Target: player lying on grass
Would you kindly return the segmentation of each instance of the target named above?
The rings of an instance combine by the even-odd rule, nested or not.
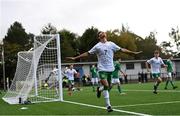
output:
[[[109,92],[108,90],[110,89],[111,81],[112,72],[114,71],[114,66],[113,62],[114,52],[119,51],[121,51],[127,53],[138,54],[142,52],[135,52],[122,48],[121,48],[114,43],[110,41],[107,41],[107,37],[105,32],[101,32],[101,30],[98,34],[98,36],[99,42],[90,50],[89,51],[82,54],[78,56],[74,57],[66,57],[69,59],[75,60],[80,58],[82,57],[86,57],[90,54],[96,54],[98,58],[98,68],[100,81],[103,86],[104,87],[99,88],[98,86],[97,91],[97,97],[99,98],[101,94],[102,90],[103,92],[103,93],[107,109],[108,113],[109,112],[113,111],[111,107],[109,96]]]
[[[58,90],[59,85],[58,80],[59,80],[58,77],[58,68],[57,70],[56,66],[54,66],[48,77],[45,81],[46,88],[48,88],[49,86],[48,82],[49,80],[53,80],[53,84],[51,86],[55,88],[56,94],[57,96],[59,91]],[[52,87],[50,87],[50,88],[51,88]]]

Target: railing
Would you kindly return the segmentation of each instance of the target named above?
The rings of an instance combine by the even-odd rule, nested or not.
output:
[[[137,83],[135,82],[139,83],[137,82],[142,83],[150,82],[154,81],[153,76],[152,78],[152,74],[148,73],[143,73],[145,74],[131,74],[127,75],[127,78],[123,77],[125,78],[121,79],[121,83]],[[180,72],[177,72],[172,75],[174,80],[180,80]],[[166,77],[167,79],[167,73],[161,73],[161,77],[164,81]]]

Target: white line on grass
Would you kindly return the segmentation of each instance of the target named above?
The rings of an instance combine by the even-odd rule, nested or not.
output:
[[[156,105],[169,104],[176,103],[180,103],[180,101],[172,101],[170,102],[160,102],[156,103],[158,102],[154,103],[150,103],[138,104],[127,105],[123,105],[119,106],[121,105],[117,106],[111,106],[114,108],[129,107],[138,106],[145,106],[152,105]]]
[[[106,111],[106,107],[99,106],[88,104],[81,103],[77,102],[67,101],[62,101],[64,102],[73,104],[85,106],[90,107],[102,109],[105,109]],[[142,116],[150,116],[152,115],[140,113],[128,111],[116,109],[113,109],[114,111],[124,113],[135,115]]]
[[[123,89],[123,91],[129,91],[132,92],[130,91],[134,92],[133,91],[137,92],[135,91],[140,92],[152,92],[153,90],[154,89],[150,90],[146,89],[148,90],[144,90],[132,89]],[[178,90],[158,90],[158,92],[166,92],[169,93],[167,92],[177,93],[175,92],[180,93],[180,91]],[[118,91],[114,89],[113,89],[110,91]],[[85,90],[89,92],[89,91],[93,91],[91,90]]]
[[[125,89],[122,91],[129,91],[142,92],[150,92],[154,90],[131,90]],[[158,92],[176,92],[174,93],[178,92],[176,93],[180,92],[180,91],[174,90],[158,90]]]

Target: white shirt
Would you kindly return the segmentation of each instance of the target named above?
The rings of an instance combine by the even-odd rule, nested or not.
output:
[[[68,69],[64,72],[67,74],[68,80],[74,80],[74,74],[76,74],[77,73],[75,69]]]
[[[114,66],[113,62],[114,52],[115,52],[121,49],[121,48],[114,43],[109,41],[108,41],[104,43],[100,42],[95,45],[92,49],[87,52],[90,54],[96,54],[98,59],[98,71],[103,71],[110,72],[114,71]]]
[[[56,68],[54,68],[52,72],[53,76],[57,79],[55,80],[58,80],[58,69]]]
[[[156,58],[155,57],[151,58],[151,59],[147,61],[151,66],[151,72],[154,73],[160,73],[161,65],[165,64],[164,63],[163,61],[160,57]]]

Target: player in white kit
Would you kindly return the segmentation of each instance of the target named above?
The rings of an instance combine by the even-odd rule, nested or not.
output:
[[[112,72],[114,71],[114,66],[113,62],[114,52],[118,51],[122,51],[122,52],[135,54],[142,53],[140,52],[135,52],[122,48],[121,48],[114,43],[110,41],[107,41],[107,37],[105,32],[99,32],[98,35],[99,42],[90,50],[89,51],[82,54],[78,56],[74,57],[66,57],[69,59],[75,60],[81,58],[81,57],[85,57],[89,55],[90,54],[96,54],[98,59],[98,69],[100,81],[103,86],[97,88],[97,97],[99,98],[101,94],[102,91],[105,101],[107,109],[108,112],[112,112],[114,110],[111,107],[109,96],[109,92],[111,81]]]
[[[57,96],[58,94],[59,81],[57,80],[59,80],[58,77],[58,68],[57,70],[56,66],[54,66],[48,77],[45,81],[47,82],[49,80],[53,80],[53,87],[55,88],[56,94]]]
[[[68,79],[69,88],[68,89],[68,95],[70,95],[71,97],[72,93],[72,89],[74,85],[74,75],[78,73],[76,71],[73,67],[73,65],[69,65],[71,66],[69,68],[65,70],[65,73]]]
[[[156,94],[157,94],[157,89],[159,85],[162,81],[161,77],[160,76],[160,72],[161,66],[166,67],[166,66],[163,61],[159,56],[159,51],[157,50],[155,50],[154,55],[154,57],[147,61],[146,64],[147,71],[150,72],[149,67],[149,63],[151,66],[151,71],[152,75],[155,80],[154,89],[153,93]]]

